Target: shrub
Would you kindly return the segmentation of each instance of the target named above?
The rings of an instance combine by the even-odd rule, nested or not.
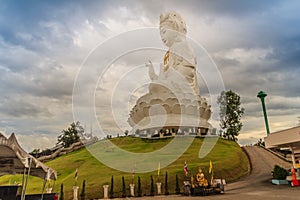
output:
[[[80,197],[81,200],[85,200],[85,180],[83,180],[82,188],[81,192]]]
[[[165,195],[169,195],[168,186],[168,174],[166,171],[165,180]]]
[[[273,178],[278,180],[282,180],[286,179],[287,174],[288,176],[288,171],[285,169],[277,165],[274,166],[273,174]]]
[[[176,194],[180,194],[180,189],[179,182],[177,174],[176,175],[176,185],[175,192]]]
[[[138,175],[138,185],[137,192],[137,196],[140,197],[142,196],[141,183],[140,177]]]
[[[151,174],[151,178],[150,191],[150,196],[154,196],[154,187],[153,178]]]
[[[59,200],[64,200],[64,196],[63,187],[63,182],[61,185],[60,191],[60,195]]]
[[[111,184],[110,191],[110,195],[109,193],[110,198],[114,198],[114,184],[113,175],[111,178]]]
[[[125,198],[126,196],[126,188],[125,183],[124,176],[122,176],[122,198]]]

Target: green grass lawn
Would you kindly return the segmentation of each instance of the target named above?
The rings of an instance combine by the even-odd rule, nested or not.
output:
[[[166,170],[168,174],[169,193],[175,194],[175,176],[178,174],[180,185],[185,178],[182,167],[186,159],[188,165],[189,173],[195,176],[200,166],[203,170],[208,180],[209,178],[208,170],[210,160],[213,160],[214,178],[225,178],[227,182],[235,180],[246,174],[248,170],[248,161],[246,156],[237,143],[227,140],[219,139],[217,143],[207,156],[201,159],[198,156],[204,138],[195,138],[188,150],[175,161],[168,166],[160,170],[160,179],[163,184],[162,189],[164,193],[164,177]],[[103,197],[103,184],[110,184],[111,176],[114,176],[114,197],[120,197],[122,188],[122,176],[124,176],[127,189],[127,195],[129,195],[129,185],[132,181],[132,177],[131,173],[126,173],[107,167],[91,155],[85,148],[60,157],[46,163],[49,166],[56,170],[58,175],[58,180],[56,181],[54,191],[59,193],[61,183],[64,183],[64,194],[65,200],[72,199],[72,188],[75,183],[74,175],[76,167],[78,167],[79,174],[77,183],[81,191],[81,186],[84,179],[86,180],[86,193],[87,199],[98,198]],[[137,153],[146,152],[151,152],[160,149],[169,143],[173,139],[167,139],[153,140],[129,137],[113,138],[111,141],[116,145],[125,150]],[[142,194],[150,195],[150,176],[152,175],[155,183],[157,179],[157,171],[140,174],[135,174],[134,182],[137,186],[137,177],[141,176]],[[30,177],[27,193],[40,193],[42,189],[43,180],[34,177]],[[0,185],[6,185],[15,181],[18,183],[22,183],[22,176],[18,175],[8,175],[0,177]],[[104,141],[99,141],[90,148],[98,149],[103,148]]]

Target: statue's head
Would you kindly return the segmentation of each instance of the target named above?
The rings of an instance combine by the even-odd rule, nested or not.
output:
[[[170,13],[161,14],[160,17],[160,32],[162,40],[166,46],[170,47],[176,40],[182,40],[183,37],[185,37],[187,31],[186,29],[186,25],[181,15],[176,12],[168,12]]]
[[[202,173],[202,170],[199,166],[198,172],[201,173]]]

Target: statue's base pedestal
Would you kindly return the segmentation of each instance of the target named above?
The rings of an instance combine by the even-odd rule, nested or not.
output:
[[[77,186],[73,186],[73,200],[78,200],[78,191],[79,187]]]
[[[135,196],[134,191],[135,184],[130,184],[130,196],[133,197]]]
[[[161,195],[161,184],[163,183],[158,182],[156,183],[157,187],[157,195]]]
[[[52,192],[52,188],[46,188],[46,193],[51,193]]]
[[[104,193],[104,199],[108,199],[109,198],[108,195],[108,191],[109,185],[103,185]]]

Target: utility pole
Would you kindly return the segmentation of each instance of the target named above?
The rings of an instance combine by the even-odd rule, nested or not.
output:
[[[257,96],[257,97],[261,99],[263,111],[264,115],[265,123],[267,134],[267,135],[270,134],[269,126],[268,121],[266,110],[265,102],[264,100],[267,95],[265,92],[261,91],[260,91]]]

